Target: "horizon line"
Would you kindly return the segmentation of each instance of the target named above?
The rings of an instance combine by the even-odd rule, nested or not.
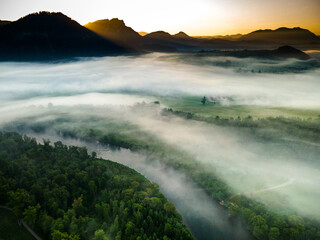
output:
[[[0,17],[0,21],[5,21],[14,22],[27,16],[30,15],[43,12],[54,13],[60,13],[66,16],[75,21],[82,26],[85,27],[86,24],[101,20],[107,20],[116,19],[121,20],[124,22],[125,26],[132,28],[135,32],[139,33],[140,32],[145,32],[148,34],[161,31],[169,33],[171,35],[177,34],[177,33],[181,32],[185,33],[189,36],[194,37],[205,37],[226,36],[241,35],[245,35],[256,31],[263,30],[276,30],[280,28],[286,28],[291,29],[298,28],[307,30],[319,37],[320,36],[320,32],[318,33],[313,31],[306,27],[297,26],[293,27],[287,27],[282,25],[277,27],[271,28],[255,28],[254,30],[243,32],[240,31],[232,33],[216,33],[196,34],[188,34],[187,31],[181,30],[182,29],[175,31],[177,32],[163,30],[163,29],[151,31],[139,30],[134,30],[134,28],[129,25],[127,25],[125,20],[116,17],[108,18],[97,19],[93,21],[86,22],[85,24],[79,23],[81,22],[67,15],[60,11],[47,11],[43,10],[45,11],[38,11],[30,13],[27,14],[14,20],[6,19],[1,19]]]

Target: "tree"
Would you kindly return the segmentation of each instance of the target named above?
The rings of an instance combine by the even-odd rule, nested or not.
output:
[[[279,229],[275,227],[271,227],[269,233],[269,240],[278,240],[280,236],[280,234]]]
[[[8,201],[9,199],[8,205],[12,207],[15,213],[15,214],[20,215],[24,208],[31,202],[30,195],[26,190],[22,189],[17,189],[17,191],[9,191],[8,194]]]
[[[47,213],[44,213],[40,215],[39,219],[38,223],[39,221],[40,228],[44,234],[45,235],[49,235],[49,234],[51,230],[52,225],[54,221],[54,219],[46,214]]]
[[[40,209],[40,205],[38,204],[35,206],[29,206],[28,209],[27,207],[23,213],[24,218],[27,223],[32,227],[34,227],[36,223],[38,210]]]
[[[253,230],[253,234],[256,238],[260,240],[263,239],[267,239],[268,229],[268,225],[267,225],[265,220],[262,216],[258,215],[252,218],[252,223],[254,227]]]
[[[130,221],[126,224],[126,228],[125,233],[127,236],[131,236],[132,232],[133,234],[134,228],[134,224]]]
[[[80,206],[82,205],[82,200],[83,202],[82,197],[78,197],[77,199],[74,199],[72,206],[72,207],[76,209]]]
[[[99,230],[95,231],[93,240],[108,240],[108,238],[105,234],[105,233],[103,229],[97,229]]]
[[[167,236],[171,236],[172,232],[172,227],[170,223],[166,223],[165,226],[164,232],[166,235]]]
[[[110,227],[110,231],[112,235],[114,235],[118,232],[119,228],[119,224],[118,215],[117,215],[112,226]]]
[[[175,207],[173,203],[171,202],[166,202],[164,205],[164,209],[169,213],[173,213],[175,211]]]
[[[204,96],[201,101],[202,104],[205,105],[207,101],[207,98]]]
[[[97,187],[94,181],[92,180],[90,180],[88,184],[89,189],[93,197],[96,195]]]
[[[57,231],[59,230],[54,230],[52,234],[51,233],[52,240],[80,240],[80,237],[77,235],[70,234],[70,236],[68,233]]]
[[[253,234],[256,238],[260,240],[267,239],[268,227],[268,225],[264,224],[263,225],[259,225],[255,226],[253,230]]]

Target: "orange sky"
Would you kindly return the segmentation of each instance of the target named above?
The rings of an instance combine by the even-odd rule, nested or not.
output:
[[[284,26],[289,27],[301,27],[306,28],[317,34],[320,34],[320,0],[211,0],[163,0],[159,1],[141,0],[85,0],[0,0],[0,19],[15,20],[29,13],[43,10],[50,11],[60,11],[82,24],[100,19],[111,18],[117,17],[124,20],[128,26],[131,26],[134,30],[150,32],[158,30],[163,30],[173,33],[184,31],[190,35],[211,35],[245,33],[258,29],[262,29],[269,28],[273,29]]]

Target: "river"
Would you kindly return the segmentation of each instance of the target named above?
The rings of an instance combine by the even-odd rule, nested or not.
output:
[[[179,212],[182,216],[184,222],[197,240],[227,240],[238,239],[236,240],[253,239],[241,223],[239,219],[230,219],[228,213],[227,209],[222,206],[212,199],[200,188],[186,176],[176,170],[167,167],[155,160],[149,162],[147,156],[122,148],[115,150],[98,143],[92,143],[70,138],[63,138],[56,135],[28,133],[29,136],[36,138],[38,142],[42,142],[42,139],[48,139],[52,142],[61,141],[66,145],[81,146],[85,146],[89,152],[95,151],[98,157],[120,163],[133,169],[145,176],[149,180],[158,184],[161,192],[165,195],[168,200],[173,202]]]

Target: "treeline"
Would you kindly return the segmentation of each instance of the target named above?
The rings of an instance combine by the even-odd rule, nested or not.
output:
[[[64,239],[74,240],[83,239],[93,239],[97,240],[116,239],[136,240],[149,239],[193,239],[192,235],[182,221],[173,204],[167,201],[160,192],[157,185],[149,182],[146,178],[129,168],[107,160],[96,159],[96,154],[88,155],[86,148],[68,147],[59,142],[50,145],[49,141],[44,141],[43,145],[37,143],[34,139],[14,133],[0,132],[0,204],[12,207],[15,213],[22,218],[41,236],[45,239],[59,240]]]
[[[263,240],[307,240],[320,239],[320,225],[318,221],[306,218],[303,218],[291,212],[285,213],[284,211],[280,212],[271,211],[264,205],[254,200],[241,195],[239,195],[230,201],[228,206],[230,215],[239,216],[245,222],[248,229],[251,232],[255,238]]]
[[[231,118],[220,118],[219,116],[211,117],[206,117],[193,113],[182,111],[174,110],[170,108],[163,110],[163,114],[172,114],[186,119],[190,119],[199,121],[203,121],[209,123],[213,123],[220,126],[226,126],[239,128],[243,128],[248,130],[254,135],[266,138],[278,137],[285,134],[288,135],[314,142],[320,142],[320,116],[315,119],[303,119],[295,117],[289,118],[278,116],[280,117],[271,117],[255,119],[254,120],[252,116],[248,116],[244,118],[236,117],[238,118],[229,117]],[[272,129],[278,131],[260,131],[264,129]]]

